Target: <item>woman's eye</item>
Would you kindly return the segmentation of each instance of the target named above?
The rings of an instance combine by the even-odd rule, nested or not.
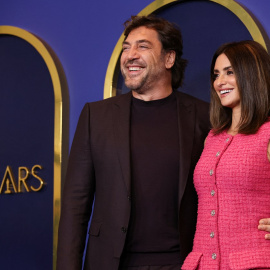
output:
[[[227,73],[227,75],[230,75],[235,73],[231,70],[228,70]]]
[[[217,73],[213,74],[213,79],[216,80],[219,75],[220,74],[215,74]]]

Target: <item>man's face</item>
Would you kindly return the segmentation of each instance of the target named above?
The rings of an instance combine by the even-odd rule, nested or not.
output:
[[[158,34],[155,30],[147,28],[143,26],[132,30],[123,43],[123,51],[121,57],[121,71],[124,78],[126,86],[132,90],[140,93],[144,93],[149,90],[153,90],[159,86],[161,81],[164,80],[164,76],[168,77],[168,72],[166,68],[166,53],[164,53],[162,49],[162,45],[158,38]]]

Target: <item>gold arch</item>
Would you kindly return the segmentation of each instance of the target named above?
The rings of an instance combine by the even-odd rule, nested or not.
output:
[[[62,173],[63,168],[66,158],[63,152],[63,142],[65,145],[64,151],[65,152],[67,139],[63,140],[63,127],[64,125],[66,130],[67,121],[63,122],[63,114],[64,110],[63,105],[63,97],[65,100],[68,96],[64,94],[65,90],[67,94],[67,86],[65,76],[59,61],[47,44],[26,30],[12,26],[0,26],[0,35],[10,35],[18,37],[26,41],[34,47],[40,54],[46,64],[50,74],[52,81],[54,92],[54,162],[54,184],[53,207],[53,269],[56,269],[56,255],[58,236],[58,229],[60,214],[61,185],[63,176]],[[65,116],[67,111],[69,107],[65,106]]]
[[[259,28],[249,13],[239,4],[233,0],[209,0],[210,2],[214,2],[221,5],[225,7],[235,14],[243,23],[246,27],[251,35],[253,39],[261,44],[267,49],[266,43],[261,32]],[[116,92],[116,79],[119,73],[119,68],[118,61],[121,53],[122,47],[122,43],[124,39],[124,34],[122,33],[115,47],[110,59],[107,69],[104,86],[104,99],[110,97],[115,96]],[[138,15],[148,15],[161,8],[172,3],[181,2],[181,0],[156,0],[143,9]]]

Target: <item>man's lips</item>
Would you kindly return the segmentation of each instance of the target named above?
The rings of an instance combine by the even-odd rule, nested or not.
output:
[[[129,71],[139,71],[143,69],[142,67],[138,66],[129,66],[127,67]]]
[[[136,78],[136,77],[141,75],[143,73],[144,69],[144,67],[142,66],[134,65],[130,66],[132,65],[127,65],[125,69],[126,69],[126,75],[127,75],[131,78]]]

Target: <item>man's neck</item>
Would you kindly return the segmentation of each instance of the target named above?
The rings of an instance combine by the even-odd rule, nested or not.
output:
[[[164,89],[161,91],[144,92],[136,91],[133,90],[132,93],[133,97],[146,101],[149,101],[162,99],[167,97],[172,93],[172,89],[171,87],[167,89]]]

